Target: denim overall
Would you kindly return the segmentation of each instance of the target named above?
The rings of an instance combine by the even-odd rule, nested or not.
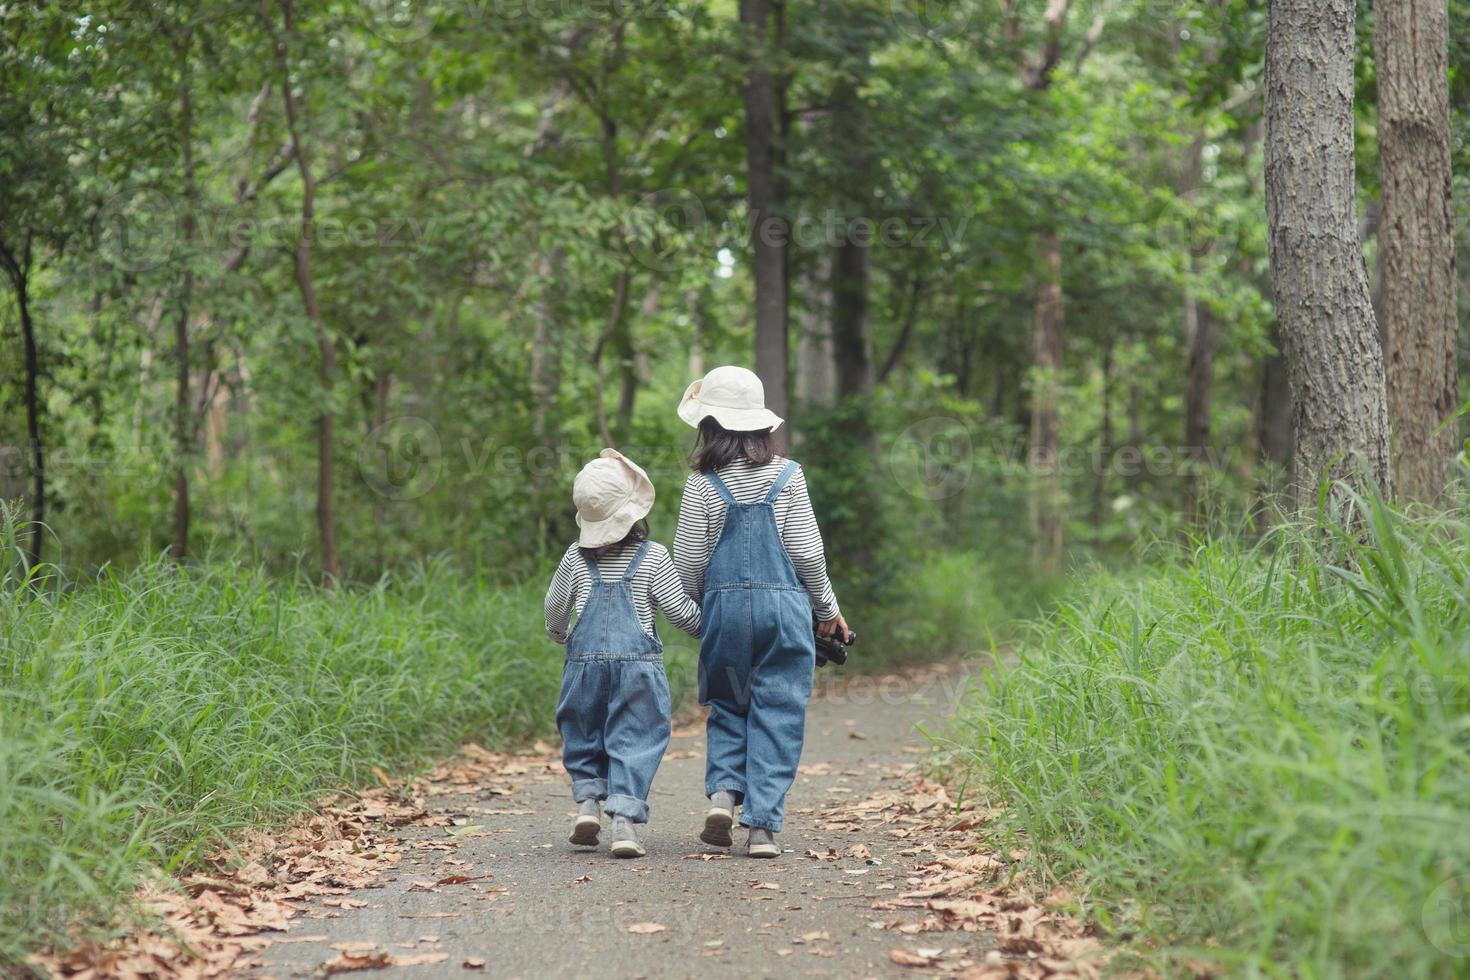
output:
[[[555,717],[563,740],[563,763],[570,777],[575,801],[606,800],[605,812],[639,823],[648,821],[647,795],[670,738],[670,694],[663,663],[663,645],[656,635],[651,638],[640,626],[631,591],[631,582],[650,545],[644,541],[620,581],[603,581],[593,560],[585,560],[592,581],[589,596],[567,640],[564,674]]]
[[[780,832],[786,794],[794,780],[804,740],[805,710],[812,690],[815,652],[810,601],[781,542],[775,519],[774,501],[796,471],[797,464],[789,461],[762,502],[739,504],[714,471],[704,474],[728,505],[723,530],[705,573],[702,606],[704,628],[700,659],[700,703],[708,706],[706,795],[725,790],[744,802],[741,824]]]

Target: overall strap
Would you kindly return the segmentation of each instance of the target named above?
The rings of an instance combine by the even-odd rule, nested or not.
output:
[[[777,497],[796,473],[798,466],[795,460],[789,460],[776,479],[763,501],[768,504],[773,504]]]
[[[703,473],[720,496],[729,504],[736,504],[737,502],[732,493],[720,478],[715,470],[711,469]]]
[[[602,580],[597,566],[592,558],[579,549],[579,552],[582,556],[587,570],[592,580],[593,584],[600,584]]]
[[[650,547],[651,542],[645,540],[637,550],[622,577],[622,581],[626,583],[631,583],[640,564]]]

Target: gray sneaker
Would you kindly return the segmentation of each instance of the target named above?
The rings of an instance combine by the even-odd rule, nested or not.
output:
[[[610,847],[612,854],[619,858],[637,858],[645,856],[646,852],[638,837],[635,824],[624,816],[614,816],[612,823],[611,833],[612,839]]]
[[[750,828],[748,836],[748,855],[753,858],[777,858],[782,852],[780,846],[776,843],[774,835],[771,831],[761,828]]]
[[[601,809],[599,800],[591,799],[581,803],[569,839],[570,843],[577,846],[592,847],[597,846],[601,827]]]
[[[702,842],[716,847],[727,848],[733,845],[731,831],[734,821],[734,810],[736,805],[732,794],[726,791],[719,791],[709,797],[710,805],[705,816],[704,825],[699,837]]]

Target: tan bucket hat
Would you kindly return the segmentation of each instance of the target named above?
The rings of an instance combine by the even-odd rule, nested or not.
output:
[[[678,408],[678,415],[689,425],[697,427],[705,417],[713,417],[720,426],[731,431],[776,430],[784,420],[764,407],[764,385],[755,373],[742,367],[726,365],[716,368],[688,386]]]
[[[577,509],[576,520],[580,529],[579,546],[591,548],[617,543],[637,521],[647,516],[655,501],[655,488],[645,471],[613,448],[604,448],[598,457],[585,465],[575,478],[572,496]]]

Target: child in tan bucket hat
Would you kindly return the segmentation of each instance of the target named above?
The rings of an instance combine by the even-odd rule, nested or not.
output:
[[[578,541],[568,548],[555,573],[545,599],[546,628],[553,640],[566,646],[564,676],[557,708],[557,722],[563,741],[563,759],[579,809],[570,838],[573,845],[594,846],[598,843],[603,805],[612,820],[612,853],[619,857],[640,857],[646,854],[635,826],[649,820],[648,791],[669,741],[671,705],[660,640],[653,619],[657,608],[676,626],[697,637],[702,623],[698,605],[686,595],[667,549],[649,540],[646,518],[655,500],[654,486],[642,469],[614,449],[605,449],[576,476],[573,492],[580,532]]]

